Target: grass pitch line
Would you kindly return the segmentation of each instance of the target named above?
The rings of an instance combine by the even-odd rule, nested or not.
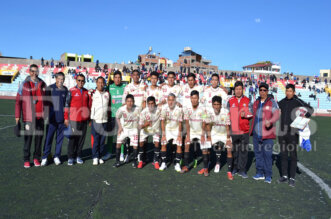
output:
[[[303,171],[313,179],[322,189],[323,191],[324,189],[327,194],[330,200],[331,198],[331,190],[329,186],[318,176],[313,172],[304,166],[299,162],[297,164],[299,168],[299,169]]]
[[[7,126],[0,128],[0,130],[5,130],[3,129],[14,127],[16,125],[10,125],[12,126]]]

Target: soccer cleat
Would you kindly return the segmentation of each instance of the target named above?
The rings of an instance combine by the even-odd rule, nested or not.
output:
[[[264,182],[267,183],[269,183],[270,184],[272,180],[271,177],[267,176],[267,178],[266,176]]]
[[[229,180],[233,180],[234,179],[232,174],[229,170],[227,173],[227,177]]]
[[[288,177],[286,176],[282,176],[282,177],[278,179],[279,184],[280,183],[283,183],[288,182]]]
[[[160,171],[164,171],[167,167],[167,166],[165,162],[163,162],[162,161],[161,166],[159,169]]]
[[[31,162],[28,161],[24,162],[24,168],[30,168],[30,163]]]
[[[196,158],[194,161],[193,168],[196,168],[198,164],[198,160]]]
[[[256,180],[264,180],[265,178],[263,174],[255,174],[257,175],[253,176],[253,179]]]
[[[39,160],[38,159],[35,159],[33,160],[34,164],[35,167],[40,167],[41,165]]]
[[[76,160],[77,164],[83,164],[85,162],[79,157],[77,157]]]
[[[54,160],[55,165],[60,165],[61,163],[60,159],[57,157],[55,157]]]
[[[218,162],[215,166],[214,171],[215,173],[219,173],[220,169],[220,165]]]
[[[43,158],[45,159],[42,159],[41,166],[46,166],[47,164],[47,158]]]
[[[135,159],[132,163],[132,167],[135,168],[137,168],[138,164],[137,166],[137,161]]]
[[[179,163],[176,163],[174,167],[175,171],[177,172],[181,172],[181,167]]]
[[[69,159],[68,160],[68,165],[71,166],[74,164],[74,160],[71,158]]]
[[[145,166],[145,162],[141,161],[139,161],[137,168],[140,169],[144,167]]]
[[[124,154],[122,152],[120,155],[120,161],[123,162],[124,160]]]
[[[104,160],[103,159],[99,159],[99,164],[104,164]]]
[[[93,165],[98,165],[98,158],[93,158]]]
[[[157,160],[155,163],[154,161],[154,165],[153,163],[155,169],[158,170],[160,168],[159,163]]]
[[[288,183],[290,187],[295,187],[295,179],[294,178],[290,178],[289,181],[289,183]]]
[[[185,173],[189,172],[189,170],[187,166],[183,166],[180,173]]]
[[[108,152],[108,153],[105,154],[102,158],[102,160],[106,160],[110,159],[112,155]]]
[[[120,162],[115,162],[113,165],[113,167],[117,168],[121,165]]]
[[[205,168],[203,168],[199,170],[198,173],[200,175],[204,174]]]
[[[204,172],[204,176],[209,176],[209,173],[208,168],[205,168]]]
[[[244,172],[240,172],[239,171],[238,176],[240,176],[244,179],[248,178],[247,174]]]
[[[233,169],[232,174],[233,175],[237,174],[238,172],[238,170],[237,169]]]

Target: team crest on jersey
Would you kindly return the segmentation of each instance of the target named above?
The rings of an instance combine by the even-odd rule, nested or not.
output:
[[[127,114],[125,113],[123,113],[123,117],[126,119],[127,118]]]
[[[269,110],[271,108],[268,106],[266,106],[266,110]]]
[[[76,92],[75,96],[79,96],[78,92],[77,94]]]
[[[243,106],[246,107],[246,104],[244,102]]]
[[[236,107],[234,103],[233,102],[232,107]]]

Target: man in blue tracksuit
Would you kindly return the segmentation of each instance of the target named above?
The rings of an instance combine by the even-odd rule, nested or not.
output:
[[[46,93],[47,101],[46,106],[48,106],[48,110],[45,111],[48,113],[48,125],[46,129],[47,131],[42,160],[41,166],[46,166],[48,159],[47,159],[51,152],[53,137],[56,131],[56,145],[54,159],[54,163],[57,165],[61,164],[60,158],[61,154],[61,150],[64,137],[63,133],[65,128],[64,121],[64,110],[66,98],[68,93],[68,89],[63,85],[65,77],[63,73],[64,72],[60,72],[55,75],[56,83],[51,85],[46,88]]]

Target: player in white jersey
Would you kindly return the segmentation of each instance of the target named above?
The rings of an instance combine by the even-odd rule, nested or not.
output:
[[[114,165],[114,167],[119,167],[120,165],[120,161],[121,145],[128,137],[130,140],[130,146],[133,146],[133,153],[134,161],[132,165],[135,169],[137,166],[137,161],[136,163],[138,151],[138,133],[139,117],[141,110],[140,108],[133,104],[135,103],[134,98],[132,94],[128,94],[126,97],[125,101],[125,105],[119,108],[116,114],[116,119],[119,127],[118,128],[117,140],[116,149],[116,161]]]
[[[219,86],[219,75],[217,74],[213,74],[211,77],[211,86],[206,87],[204,93],[203,98],[202,96],[201,101],[207,109],[212,109],[212,98],[215,96],[220,96],[222,99],[222,107],[226,108],[226,105],[228,97],[226,88],[222,87]]]
[[[168,84],[163,84],[161,88],[162,92],[162,99],[161,97],[162,104],[165,104],[167,101],[168,96],[171,92],[172,93],[176,96],[176,100],[181,93],[181,86],[179,85],[175,85],[175,78],[176,76],[174,72],[170,71],[169,73],[168,71],[167,78]]]
[[[135,105],[139,107],[140,108],[145,108],[146,105],[144,100],[145,100],[146,91],[145,93],[146,88],[146,84],[139,81],[140,76],[140,72],[138,70],[134,70],[131,75],[133,82],[129,83],[124,89],[124,91],[122,99],[122,103],[125,103],[126,97],[128,94],[132,94],[134,97],[135,101]]]
[[[156,102],[156,103],[158,106],[163,95],[163,93],[160,87],[157,86],[158,79],[159,75],[157,72],[152,72],[150,78],[151,76],[151,85],[146,88],[145,102],[148,97],[153,96],[155,98]]]
[[[227,163],[228,167],[227,176],[229,180],[234,180],[231,172],[232,164],[232,144],[230,136],[230,125],[231,125],[229,113],[225,108],[222,108],[222,98],[219,96],[214,96],[212,100],[212,108],[207,111],[206,127],[207,131],[207,142],[211,142],[211,144],[215,151],[216,155],[216,163],[214,171],[216,173],[218,173],[220,169],[221,159],[221,150],[225,147],[227,151]]]
[[[190,73],[187,77],[188,83],[183,86],[182,85],[182,90],[181,94],[182,98],[182,105],[185,106],[190,106],[191,104],[191,92],[194,90],[198,91],[199,93],[200,98],[202,98],[204,90],[204,87],[197,84],[196,83],[196,75],[192,73]]]
[[[182,155],[181,143],[182,141],[182,125],[183,113],[182,108],[177,105],[176,98],[175,94],[170,93],[167,99],[167,103],[162,107],[161,118],[161,125],[162,133],[161,146],[162,144],[161,153],[161,157],[162,161],[161,166],[159,170],[162,171],[167,168],[166,162],[167,148],[167,144],[171,142],[171,146],[176,146],[175,165],[175,169],[177,172],[181,172],[180,162]]]
[[[184,110],[184,118],[187,130],[186,129],[187,133],[185,141],[184,164],[183,169],[182,167],[181,173],[188,172],[188,168],[190,156],[190,147],[195,146],[195,153],[199,144],[202,151],[203,158],[204,168],[197,173],[206,175],[204,176],[209,176],[208,166],[209,160],[209,156],[208,152],[211,147],[211,144],[207,144],[205,140],[205,122],[207,114],[206,112],[206,108],[199,103],[199,92],[194,89],[191,93],[191,106],[185,107]]]
[[[157,108],[156,104],[155,97],[151,96],[147,98],[147,107],[141,112],[139,121],[139,125],[140,141],[139,145],[138,164],[138,168],[142,168],[145,164],[144,153],[144,146],[150,136],[151,137],[153,138],[153,142],[155,146],[154,151],[154,160],[153,162],[155,169],[159,169],[159,159],[160,149],[159,145],[160,139],[160,126],[161,106]]]

